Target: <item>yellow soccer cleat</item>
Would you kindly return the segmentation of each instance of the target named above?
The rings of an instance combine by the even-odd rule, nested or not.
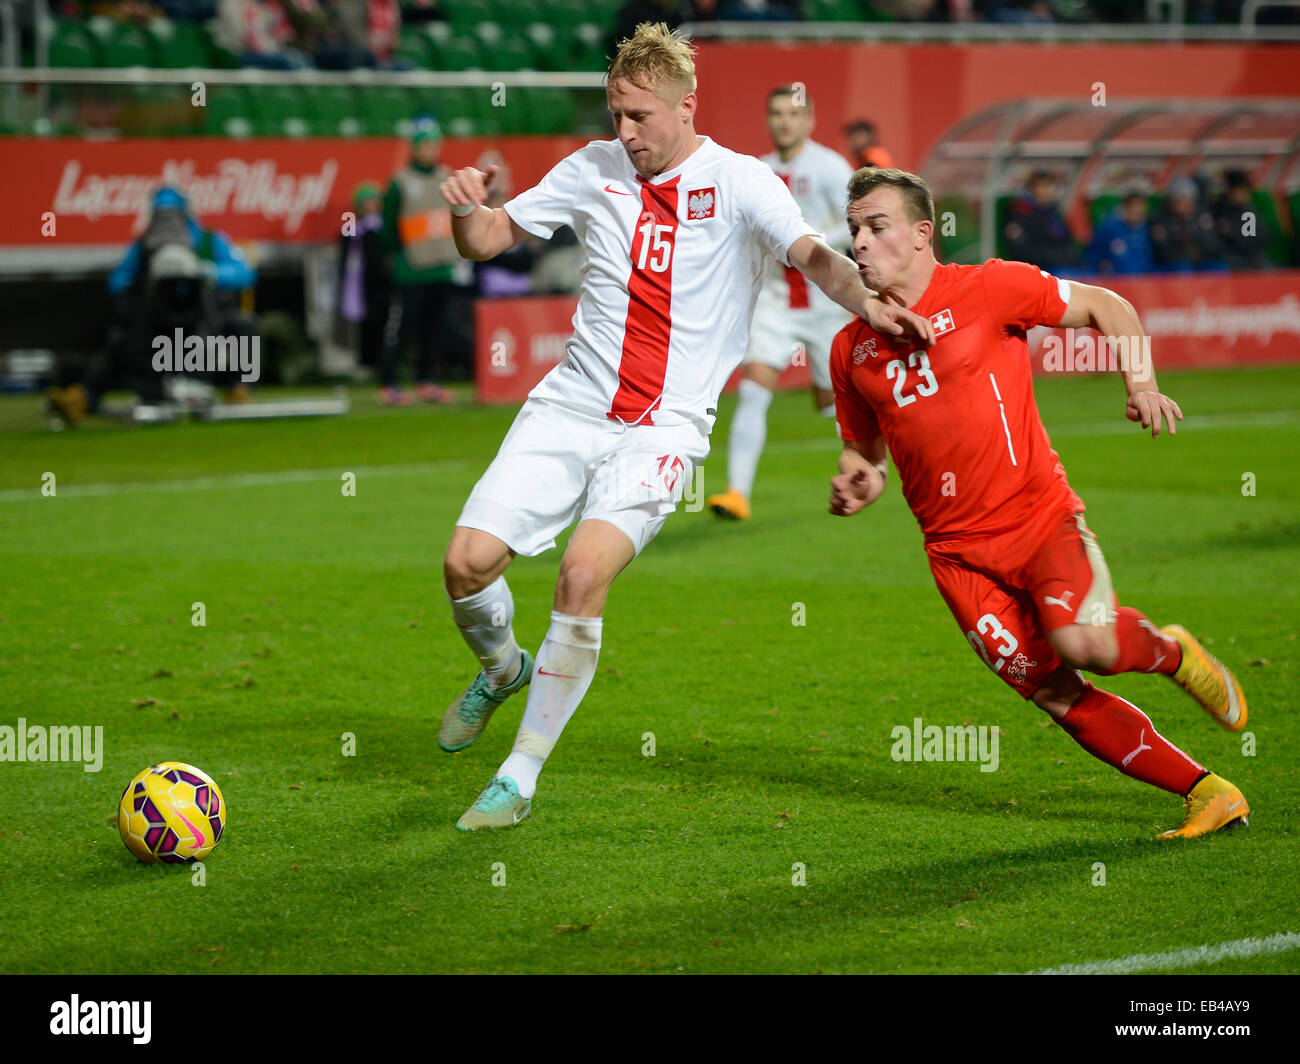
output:
[[[1182,651],[1182,661],[1177,671],[1171,678],[1225,728],[1234,732],[1240,732],[1247,724],[1247,702],[1241,687],[1230,670],[1204,648],[1186,629],[1179,625],[1168,625],[1161,629],[1164,634],[1176,640]]]
[[[749,500],[734,489],[729,487],[727,492],[709,497],[706,504],[717,515],[738,520],[749,520],[752,512]]]
[[[1186,812],[1183,824],[1177,829],[1159,834],[1155,839],[1193,838],[1212,833],[1233,824],[1248,825],[1249,806],[1240,790],[1228,781],[1211,773],[1194,786],[1185,799]]]

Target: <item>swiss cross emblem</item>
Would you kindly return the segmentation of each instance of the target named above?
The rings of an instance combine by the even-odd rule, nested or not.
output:
[[[952,313],[950,309],[945,309],[929,317],[937,337],[955,329],[955,324]]]
[[[704,189],[692,190],[688,191],[688,219],[693,220],[701,220],[714,217],[716,194],[715,188],[711,187]]]
[[[853,350],[852,356],[854,365],[860,365],[865,359],[869,355],[874,358],[877,354],[876,349],[876,343],[874,339],[867,339],[857,344]]]

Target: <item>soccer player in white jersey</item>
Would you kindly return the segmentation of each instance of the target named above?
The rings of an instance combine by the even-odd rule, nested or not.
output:
[[[662,24],[643,24],[620,46],[607,76],[607,100],[618,139],[592,142],[558,163],[539,184],[494,210],[484,206],[493,170],[458,169],[441,186],[453,213],[453,237],[465,258],[489,260],[532,235],[548,239],[561,224],[571,226],[585,251],[581,294],[564,358],[529,395],[491,464],[465,503],[445,555],[445,585],[455,621],[483,669],[443,715],[438,744],[450,752],[474,743],[497,706],[526,685],[530,688],[513,750],[456,826],[462,830],[510,827],[528,817],[540,770],[592,681],[601,644],[603,607],[613,579],[654,538],[706,454],[718,396],[743,352],[765,253],[795,266],[849,311],[863,315],[877,329],[932,343],[930,322],[894,305],[883,304],[863,287],[854,262],[832,250],[804,220],[783,182],[758,160],[729,151],[693,130],[697,102],[692,45]],[[516,554],[538,555],[577,520],[560,566],[549,628],[534,661],[512,632],[513,601],[503,573]]]
[[[829,354],[834,335],[852,319],[840,305],[806,280],[801,272],[774,259],[767,260],[764,282],[757,301],[729,436],[726,492],[708,497],[708,506],[720,516],[744,520],[750,519],[753,482],[765,443],[767,413],[778,376],[800,351],[809,364],[814,404],[824,417],[834,418],[835,404],[829,370]],[[775,149],[761,158],[789,188],[804,217],[834,249],[847,249],[850,239],[845,216],[846,187],[854,171],[840,154],[810,139],[814,124],[813,106],[802,84],[774,87],[767,100],[767,128]]]

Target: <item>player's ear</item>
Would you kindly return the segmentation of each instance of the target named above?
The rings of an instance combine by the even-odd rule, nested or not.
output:
[[[679,114],[681,118],[685,121],[691,120],[696,112],[698,100],[696,92],[687,92],[683,96],[678,106]]]
[[[915,250],[920,251],[930,245],[932,238],[934,228],[933,223],[928,220],[923,220],[915,223],[915,239],[914,246]]]

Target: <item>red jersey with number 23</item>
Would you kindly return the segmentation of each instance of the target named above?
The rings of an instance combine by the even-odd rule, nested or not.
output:
[[[938,265],[927,289],[911,310],[933,322],[936,342],[927,350],[883,337],[857,318],[835,336],[830,363],[841,439],[864,442],[882,434],[900,475],[902,490],[929,543],[999,535],[1066,513],[1081,513],[1085,506],[1071,488],[1043,425],[1035,403],[1026,333],[1033,325],[1058,325],[1068,305],[1069,285],[1029,264],[992,259],[983,265]]]

